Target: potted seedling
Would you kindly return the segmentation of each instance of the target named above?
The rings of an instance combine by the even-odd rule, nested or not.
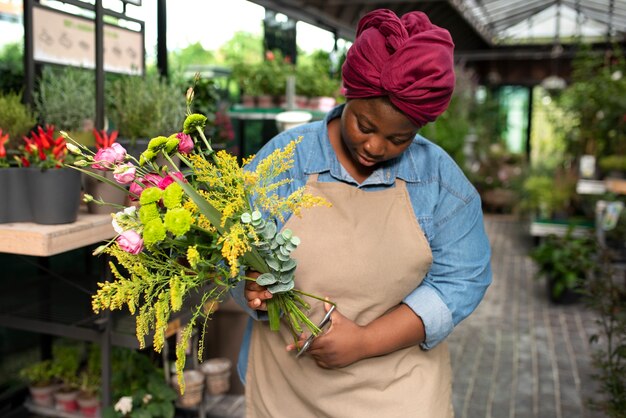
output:
[[[56,409],[66,412],[76,412],[78,409],[77,399],[80,385],[78,374],[80,358],[80,353],[77,347],[69,345],[54,346],[53,355],[53,368],[57,378],[61,381],[61,386],[58,391],[54,393],[54,396]]]
[[[538,277],[544,277],[546,281],[548,296],[552,302],[565,304],[575,302],[580,299],[580,291],[587,277],[596,265],[596,258],[597,246],[594,237],[590,235],[574,235],[574,227],[569,227],[564,236],[550,235],[529,254],[538,266]]]
[[[39,406],[52,407],[54,403],[53,394],[60,386],[53,376],[55,374],[51,360],[44,360],[30,364],[19,371],[19,375],[28,382],[28,387],[34,403]]]

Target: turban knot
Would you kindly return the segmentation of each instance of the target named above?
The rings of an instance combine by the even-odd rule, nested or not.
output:
[[[392,10],[380,9],[367,14],[359,21],[355,42],[349,50],[342,68],[343,81],[347,98],[362,98],[388,96],[392,103],[399,109],[417,126],[421,126],[436,119],[448,106],[455,84],[453,56],[454,44],[448,31],[432,24],[423,12],[410,12],[399,18]]]

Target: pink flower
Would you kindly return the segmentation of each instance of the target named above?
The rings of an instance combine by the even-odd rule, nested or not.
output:
[[[182,173],[178,172],[173,172],[175,173],[171,173],[163,178],[161,180],[157,185],[160,189],[165,190],[168,186],[174,182],[174,177],[179,179],[180,180],[184,180]]]
[[[95,164],[92,165],[93,168],[100,170],[105,171],[113,169],[116,164],[123,162],[126,156],[126,151],[120,144],[114,143],[111,147],[103,148],[98,150],[94,157]]]
[[[193,140],[190,135],[180,132],[175,136],[179,139],[178,150],[180,153],[187,154],[192,151],[194,147],[194,143]]]
[[[163,179],[164,178],[156,174],[148,174],[141,179],[133,181],[130,185],[129,192],[131,193],[130,200],[138,200],[132,194],[140,196],[143,190],[147,187],[158,186]]]
[[[132,254],[136,254],[140,253],[143,249],[143,240],[137,232],[133,230],[128,230],[120,234],[116,240],[119,246],[122,250]]]
[[[133,182],[135,178],[136,174],[136,168],[131,162],[126,164],[117,166],[114,170],[114,177],[117,182],[121,184],[129,184]]]

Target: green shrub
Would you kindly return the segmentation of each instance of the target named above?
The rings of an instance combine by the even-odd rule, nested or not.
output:
[[[36,125],[36,119],[33,113],[29,108],[21,102],[21,95],[17,93],[9,93],[4,95],[0,95],[0,128],[5,133],[9,133],[10,143],[10,147],[16,147],[18,143],[22,143],[22,137],[26,135]]]
[[[107,91],[107,114],[115,129],[119,131],[120,137],[135,139],[140,138],[150,138],[160,135],[177,132],[181,128],[186,107],[185,90],[160,78],[157,74],[151,74],[144,77],[132,76],[121,78],[112,82],[110,87]]]
[[[44,124],[54,125],[57,130],[74,131],[80,131],[84,129],[86,121],[93,121],[95,117],[95,76],[93,71],[68,67],[59,68],[45,67],[35,93],[35,109]]]

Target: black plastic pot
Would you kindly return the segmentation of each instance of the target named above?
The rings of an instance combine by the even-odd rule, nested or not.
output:
[[[69,168],[63,168],[44,170],[29,167],[27,176],[28,194],[33,222],[41,224],[61,224],[74,222],[77,218],[80,203],[81,175],[79,171]]]

